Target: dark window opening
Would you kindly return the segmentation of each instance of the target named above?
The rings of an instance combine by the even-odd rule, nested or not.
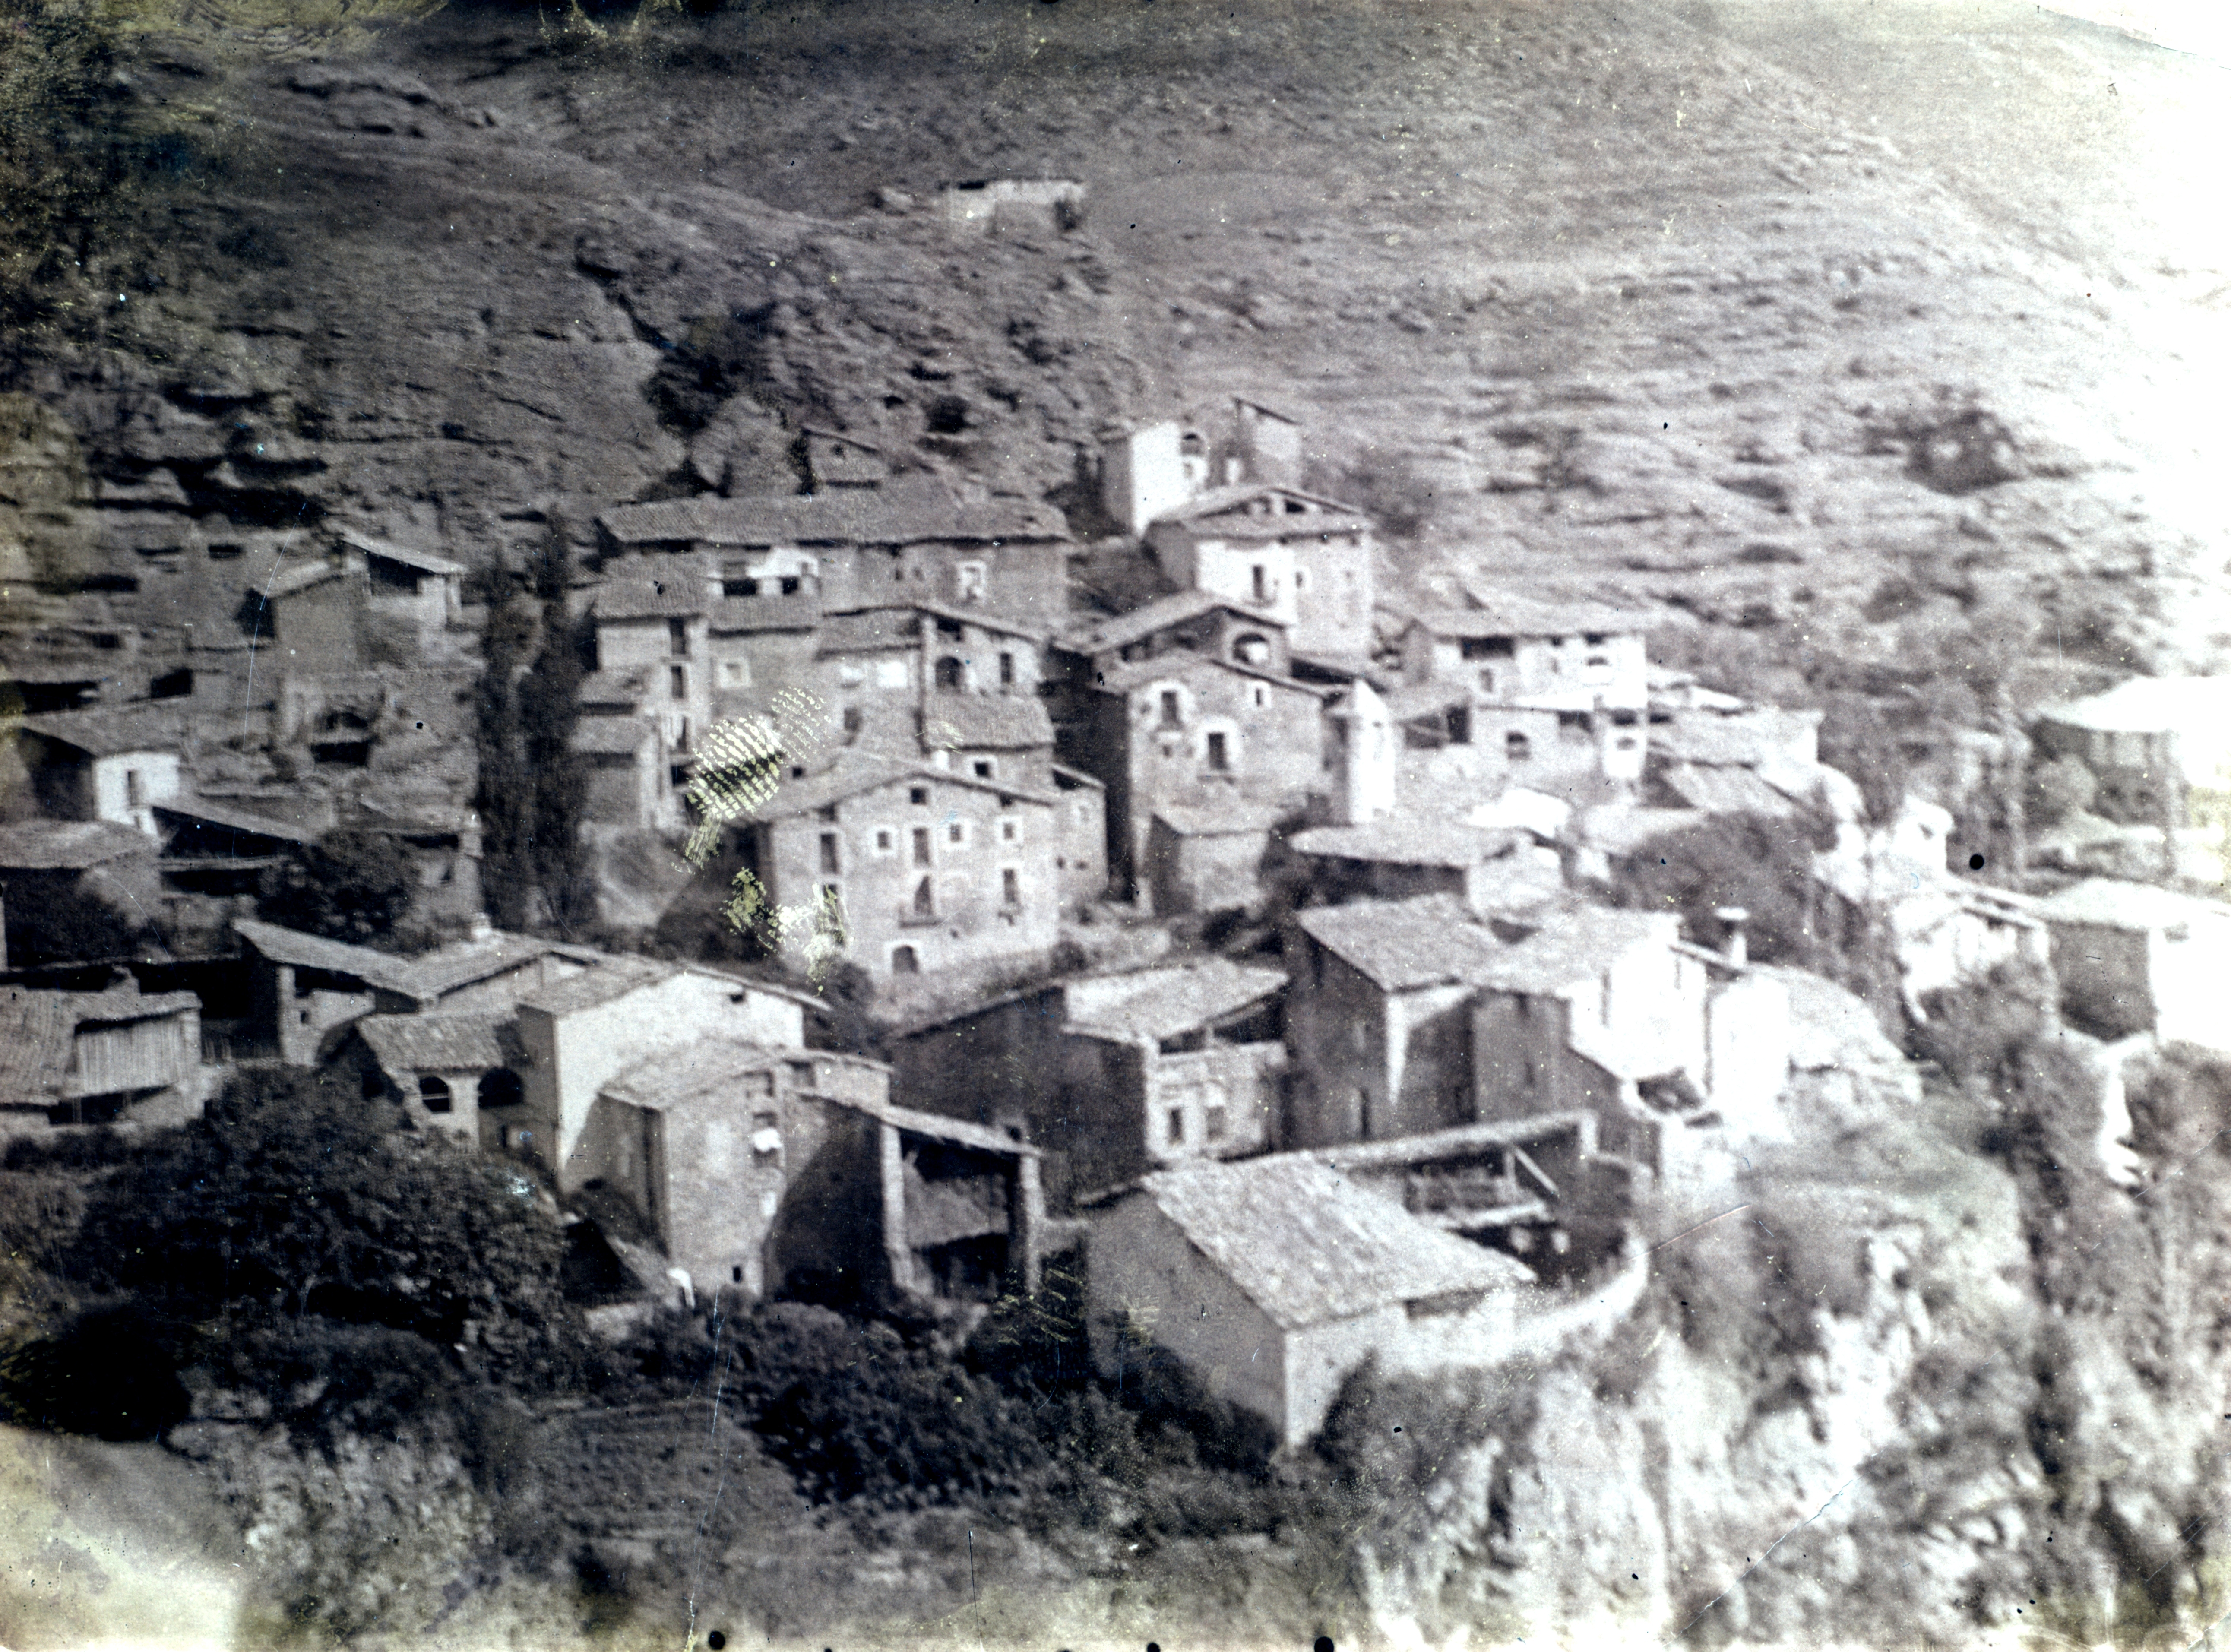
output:
[[[913,912],[916,917],[928,917],[934,916],[934,901],[932,879],[927,876],[919,880],[913,894],[911,904]]]
[[[1531,755],[1531,743],[1528,735],[1516,730],[1506,733],[1504,743],[1505,755],[1508,761],[1516,762],[1528,761]]]
[[[928,866],[931,863],[931,833],[928,828],[916,827],[912,832],[912,850],[913,864],[917,866]],[[923,889],[927,890],[928,883],[924,879]]]
[[[311,748],[314,762],[320,766],[358,768],[368,768],[371,747],[369,741],[315,742]]]
[[[783,576],[779,581],[779,593],[786,596],[799,594],[801,587],[801,580],[799,576]]]
[[[523,1083],[519,1075],[509,1068],[500,1067],[482,1073],[478,1085],[478,1105],[482,1109],[501,1109],[521,1105],[524,1099]]]
[[[150,698],[158,700],[189,696],[192,693],[195,676],[190,668],[182,667],[155,677],[151,683]]]
[[[1012,686],[1016,681],[1015,656],[1011,652],[1003,651],[999,656],[999,681],[1002,686]]]
[[[915,806],[927,806],[930,800],[928,788],[917,787],[909,789],[909,803]]]
[[[1002,869],[1002,904],[1013,907],[1021,905],[1021,897],[1018,870],[1012,868]]]
[[[989,779],[993,777],[994,765],[992,760],[980,759],[973,762],[973,772],[976,778]]]
[[[687,668],[676,665],[669,668],[669,695],[671,699],[678,701],[687,699]]]
[[[825,832],[819,835],[819,869],[825,873],[834,874],[841,872],[839,839],[838,833]]]
[[[1160,700],[1161,726],[1167,728],[1179,727],[1181,722],[1180,697],[1175,690],[1165,690],[1161,694]]]
[[[934,685],[941,690],[958,690],[963,686],[964,668],[961,661],[956,658],[948,656],[939,658],[934,666]]]
[[[1467,638],[1460,641],[1460,656],[1464,660],[1506,659],[1515,657],[1515,639],[1508,637]]]
[[[960,621],[948,617],[940,616],[935,619],[935,626],[938,636],[958,640],[963,636],[963,626]]]
[[[1230,765],[1226,735],[1220,731],[1209,733],[1206,742],[1206,752],[1207,766],[1211,770],[1221,772],[1228,770]]]
[[[746,598],[755,597],[760,594],[760,581],[755,579],[746,578],[723,580],[722,593],[725,598]]]
[[[1182,1144],[1185,1138],[1184,1111],[1182,1108],[1174,1107],[1167,1111],[1166,1121],[1167,1139],[1169,1144],[1174,1146]]]
[[[689,652],[689,642],[687,621],[681,619],[672,619],[668,621],[669,651],[676,657],[687,658]]]
[[[452,1096],[449,1083],[438,1077],[429,1075],[419,1078],[417,1089],[420,1100],[427,1112],[447,1115],[452,1109]]]
[[[1259,604],[1269,600],[1269,586],[1266,570],[1263,564],[1252,565],[1251,571],[1252,596],[1254,601]]]

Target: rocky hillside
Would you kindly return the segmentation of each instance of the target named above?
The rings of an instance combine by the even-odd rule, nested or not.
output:
[[[1814,9],[1802,25],[1751,9],[1309,4],[1231,13],[1096,0],[1057,7],[732,9],[705,17],[460,6],[340,51],[312,38],[281,54],[218,31],[146,36],[124,71],[141,116],[171,133],[166,172],[108,236],[63,322],[10,362],[11,381],[75,435],[89,515],[34,523],[54,559],[113,560],[118,513],[182,512],[275,531],[328,515],[434,537],[472,560],[516,557],[550,509],[767,479],[771,420],[835,423],[996,489],[1060,496],[1101,424],[1245,389],[1310,418],[1320,479],[1381,509],[1398,528],[1393,580],[1446,595],[1467,575],[1585,587],[1747,628],[1785,654],[2010,653],[2064,667],[2208,664],[2229,639],[2220,513],[2195,489],[2198,392],[2223,343],[2221,250],[2162,182],[2167,146],[2202,121],[2219,72],[2014,4],[1968,8],[1956,34],[1927,8]],[[941,178],[1018,173],[1077,175],[1093,188],[1090,223],[1076,235],[955,240],[924,209]],[[58,488],[43,425],[16,448]]]

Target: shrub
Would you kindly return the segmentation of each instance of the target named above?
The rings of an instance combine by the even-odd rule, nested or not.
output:
[[[409,906],[415,886],[409,858],[397,840],[389,834],[344,826],[327,833],[318,843],[282,864],[260,902],[265,917],[332,938],[361,944],[387,940]]]
[[[191,1401],[177,1374],[178,1332],[134,1303],[89,1309],[52,1334],[20,1345],[0,1360],[0,1404],[13,1420],[26,1425],[113,1440],[152,1439],[187,1416]]]

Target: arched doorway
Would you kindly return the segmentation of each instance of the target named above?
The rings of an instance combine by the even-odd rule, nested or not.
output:
[[[523,1100],[523,1084],[519,1075],[508,1067],[498,1067],[483,1073],[478,1082],[478,1105],[482,1110],[498,1109],[519,1105]]]

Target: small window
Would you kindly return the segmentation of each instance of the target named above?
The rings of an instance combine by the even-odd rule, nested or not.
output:
[[[191,668],[182,667],[154,677],[151,683],[150,699],[160,700],[189,696],[193,691],[194,676]]]
[[[946,656],[938,659],[934,667],[934,683],[939,690],[957,691],[964,687],[965,670],[963,663],[959,658]]]
[[[445,1080],[436,1076],[428,1075],[420,1078],[417,1087],[420,1102],[429,1113],[447,1114],[452,1111],[452,1096],[450,1087]]]
[[[976,759],[972,761],[972,770],[976,778],[989,780],[995,777],[995,764],[993,759]]]
[[[1180,697],[1176,690],[1163,690],[1160,696],[1161,722],[1164,728],[1174,728],[1181,725],[1182,720]]]
[[[934,899],[932,879],[927,876],[918,881],[912,897],[912,910],[915,917],[926,918],[934,916]]]
[[[232,543],[212,543],[206,547],[209,560],[220,561],[237,560],[244,554],[244,549],[242,545]]]
[[[689,641],[687,620],[681,619],[672,619],[668,621],[669,651],[676,657],[688,658],[689,651]]]
[[[1531,744],[1529,737],[1523,732],[1513,730],[1506,734],[1504,742],[1505,757],[1510,762],[1523,762],[1531,759]]]
[[[1478,682],[1481,691],[1487,694],[1494,694],[1497,689],[1497,672],[1492,668],[1482,668],[1478,673]]]
[[[783,595],[798,595],[801,587],[801,581],[799,576],[782,576],[779,581],[779,593]]]
[[[1267,689],[1258,684],[1252,688],[1252,705],[1258,709],[1264,709],[1267,704]]]
[[[724,687],[748,687],[752,682],[748,661],[742,659],[731,659],[722,662],[721,680]]]
[[[128,807],[134,808],[141,807],[145,801],[143,776],[140,770],[126,770],[126,800]]]
[[[912,945],[899,945],[893,949],[890,956],[890,969],[894,975],[919,975],[921,966],[916,950]]]
[[[844,922],[844,908],[842,887],[835,883],[824,883],[818,885],[818,898],[820,910],[831,920],[841,928]]]
[[[1221,731],[1214,731],[1208,734],[1206,740],[1206,765],[1212,771],[1225,772],[1230,768],[1227,735]]]
[[[687,668],[677,665],[669,668],[669,697],[676,701],[686,700],[688,694]]]
[[[1018,869],[1010,867],[1002,869],[1001,898],[1003,906],[1018,907],[1022,904]]]
[[[824,873],[837,874],[841,871],[839,834],[833,832],[819,833],[819,868]]]
[[[1170,1146],[1182,1145],[1185,1139],[1185,1128],[1184,1111],[1181,1107],[1174,1107],[1167,1110],[1166,1119],[1166,1138]]]
[[[928,788],[924,787],[915,787],[909,789],[909,804],[915,806],[927,806],[930,800]]]
[[[1019,820],[1011,818],[999,820],[999,839],[1004,844],[1013,844],[1019,841]]]
[[[959,599],[964,603],[976,603],[983,600],[986,592],[986,566],[980,561],[965,561],[956,565],[956,588]]]
[[[965,845],[967,840],[967,822],[958,820],[947,821],[946,827],[946,840],[949,845]]]
[[[1270,586],[1266,567],[1261,564],[1255,564],[1251,567],[1251,590],[1253,601],[1259,604],[1270,601]]]
[[[732,1283],[740,1285],[743,1279],[743,1269],[740,1265],[732,1266]]]
[[[1217,1143],[1225,1140],[1228,1132],[1228,1111],[1224,1105],[1211,1105],[1206,1109],[1204,1118],[1204,1135],[1206,1142]]]
[[[725,580],[722,583],[722,595],[728,598],[751,598],[760,595],[760,580],[751,578]]]
[[[932,864],[931,832],[926,826],[913,829],[912,838],[913,864],[917,866],[928,866]]]
[[[1002,686],[1012,686],[1017,679],[1015,657],[1012,651],[1001,651],[999,656],[999,681]]]
[[[669,766],[669,784],[676,789],[687,787],[690,779],[690,767],[684,763]]]

